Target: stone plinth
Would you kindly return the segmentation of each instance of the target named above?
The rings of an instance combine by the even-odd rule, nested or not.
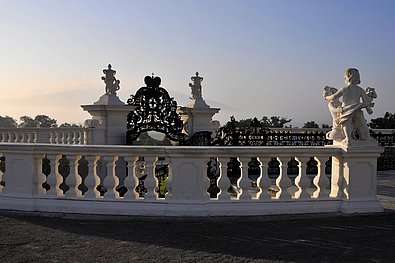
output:
[[[211,120],[213,116],[220,111],[220,108],[211,108],[206,104],[204,104],[208,107],[180,107],[177,112],[180,114],[181,118],[186,125],[186,131],[190,138],[194,133],[204,131],[208,131],[213,132],[219,128],[218,122]]]
[[[384,211],[376,195],[377,193],[376,185],[377,177],[377,159],[383,151],[383,148],[378,146],[377,143],[362,141],[353,141],[350,146],[342,146],[344,152],[343,153],[340,160],[338,157],[332,157],[332,189],[331,196],[342,199],[341,212],[348,213],[373,212],[380,212]],[[338,197],[334,194],[338,188]]]
[[[94,133],[93,143],[101,145],[124,145],[126,142],[126,132],[127,116],[129,112],[133,111],[136,107],[124,104],[115,94],[110,95],[106,94],[101,96],[99,100],[92,105],[80,105],[83,109],[91,114],[92,118],[84,123],[91,128],[97,129]]]

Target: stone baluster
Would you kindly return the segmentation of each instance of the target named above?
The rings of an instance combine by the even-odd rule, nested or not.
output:
[[[57,131],[54,131],[50,134],[52,134],[52,143],[55,144],[59,144],[59,135]]]
[[[66,144],[67,143],[66,132],[62,131],[60,131],[61,137],[61,144]]]
[[[45,155],[43,154],[35,154],[34,157],[34,161],[36,165],[36,172],[33,177],[33,193],[36,194],[40,195],[44,195],[46,194],[46,190],[43,186],[43,185],[47,179],[45,175],[42,171],[42,166],[43,158],[45,158]]]
[[[26,133],[25,142],[27,143],[31,143],[32,141],[31,131],[27,131]]]
[[[295,179],[295,184],[298,188],[298,191],[296,192],[294,197],[300,199],[310,199],[311,197],[310,193],[307,190],[310,185],[310,181],[307,175],[306,171],[307,167],[307,163],[310,159],[310,157],[306,156],[298,156],[300,157],[296,157],[296,158],[299,163],[299,173],[297,177]]]
[[[108,199],[118,199],[119,197],[119,193],[120,192],[116,191],[116,188],[119,184],[119,179],[116,174],[115,170],[116,162],[117,161],[119,157],[117,156],[107,156],[103,158],[106,163],[107,170],[107,174],[103,181],[103,185],[107,188],[107,192],[105,194],[105,198]]]
[[[239,184],[242,190],[242,192],[239,198],[241,200],[251,200],[251,192],[250,194],[251,188],[251,181],[248,176],[248,164],[251,159],[252,158],[244,157],[240,157],[242,158],[238,158],[240,163],[241,163],[241,179],[239,179]]]
[[[72,134],[72,144],[78,144],[78,133],[80,132],[77,131],[73,131]]]
[[[58,196],[59,183],[58,180],[58,171],[57,171],[59,164],[58,162],[61,156],[57,155],[49,154],[51,155],[47,155],[48,160],[49,158],[50,164],[50,174],[47,176],[46,181],[50,188],[46,193],[46,195],[51,196]]]
[[[38,141],[38,135],[36,131],[33,131],[34,134],[33,139],[33,143],[37,143]]]
[[[10,132],[6,133],[8,134],[8,141],[6,142],[11,143],[12,143],[12,133]]]
[[[314,185],[317,187],[317,190],[313,192],[313,197],[322,199],[323,198],[328,198],[328,193],[327,189],[326,189],[330,182],[325,173],[325,162],[327,157],[325,156],[320,156],[319,158],[315,157],[315,159],[318,163],[318,173],[316,177],[313,180]]]
[[[33,138],[33,143],[37,143],[38,141],[38,132],[37,131],[33,131],[33,136],[32,140]]]
[[[333,198],[341,198],[343,194],[342,193],[342,186],[343,182],[344,170],[343,158],[339,156],[332,156],[331,178],[331,188],[330,197]]]
[[[156,189],[158,186],[158,181],[155,175],[155,164],[157,160],[157,157],[146,157],[144,158],[145,162],[145,172],[147,173],[147,177],[145,180],[144,184],[147,190],[147,192],[144,196],[144,200],[157,200],[158,196],[158,192],[157,194]]]
[[[53,131],[49,131],[49,143],[51,144],[55,144],[54,132]]]
[[[230,186],[230,182],[228,177],[227,176],[227,163],[229,159],[230,158],[221,158],[223,157],[219,158],[218,159],[220,170],[220,175],[218,183],[218,187],[220,188],[220,192],[218,196],[218,200],[230,200],[231,198],[230,193],[229,195],[228,190]]]
[[[131,157],[127,156],[126,158],[125,156],[125,161],[127,162],[128,174],[124,181],[124,185],[127,189],[127,191],[124,196],[124,199],[129,199],[134,200],[139,198],[139,195],[135,190],[138,184],[138,179],[136,175],[136,162],[138,158],[139,157]]]
[[[18,143],[19,136],[18,132],[14,132],[13,135],[13,141],[14,143]]]
[[[207,160],[206,158],[202,158],[201,160],[202,170],[203,171],[202,178],[203,182],[202,183],[203,187],[202,191],[203,189],[204,200],[209,201],[210,199],[210,195],[208,191],[207,191],[210,186],[210,180],[207,175]],[[172,175],[172,166],[170,162],[169,167],[169,176]],[[171,189],[170,191],[168,186],[168,194],[172,194]],[[171,188],[171,181],[169,184]]]
[[[95,198],[100,195],[97,190],[96,188],[100,180],[97,175],[96,172],[96,163],[99,158],[96,156],[85,156],[85,160],[88,161],[88,174],[84,182],[85,186],[89,189],[85,192],[84,197],[87,198]]]
[[[66,138],[65,140],[65,144],[72,144],[72,132],[68,131],[66,131],[65,134]]]
[[[291,184],[292,183],[287,174],[287,158],[283,157],[279,158],[280,157],[277,158],[280,163],[280,174],[278,178],[276,180],[276,184],[279,189],[279,193],[278,191],[275,198],[280,199],[287,200],[292,198],[291,194],[287,191]]]
[[[19,140],[20,138],[19,142],[21,143],[25,143],[25,136],[26,132],[23,131],[20,133]]]
[[[78,134],[78,139],[77,137],[78,143],[79,144],[81,145],[84,144],[85,140],[84,135],[85,135],[84,131],[79,131]]]
[[[73,198],[77,196],[80,192],[77,188],[79,184],[80,181],[78,177],[78,163],[82,156],[78,155],[76,156],[69,156],[70,160],[69,166],[70,168],[70,172],[68,176],[66,178],[66,183],[69,187],[69,189],[65,194],[66,197],[71,197]]]
[[[268,190],[271,184],[271,181],[269,177],[268,176],[268,164],[270,160],[270,158],[268,157],[259,157],[259,160],[261,164],[261,175],[259,179],[258,180],[258,184],[261,190],[261,192],[259,198],[261,200],[269,200],[271,199],[271,195],[269,194]]]

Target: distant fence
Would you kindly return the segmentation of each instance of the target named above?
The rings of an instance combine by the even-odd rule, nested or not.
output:
[[[384,151],[380,156],[378,159],[377,164],[377,168],[379,171],[390,170],[394,170],[395,168],[395,133],[388,134],[384,134],[380,132],[376,133],[372,131],[371,134],[372,137],[377,140],[380,146],[384,147]]]

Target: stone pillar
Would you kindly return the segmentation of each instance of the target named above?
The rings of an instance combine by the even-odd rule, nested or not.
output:
[[[377,174],[377,158],[383,150],[382,147],[376,146],[378,145],[367,144],[362,141],[358,142],[353,142],[353,147],[343,147],[342,164],[343,162],[342,173],[342,181],[340,189],[342,191],[341,200],[342,198],[341,212],[348,213],[356,213],[361,212],[365,213],[370,212],[380,212],[384,211],[376,196],[377,192],[376,186]]]
[[[92,144],[105,145],[122,145],[126,144],[127,118],[128,113],[135,110],[135,106],[127,105],[119,99],[117,95],[113,94],[106,94],[101,96],[99,100],[92,105],[81,105],[84,111],[88,111],[91,115],[93,119],[86,120],[84,125],[90,128],[96,128],[92,134]]]
[[[213,121],[212,118],[214,115],[220,111],[220,108],[195,108],[186,106],[188,107],[181,107],[177,110],[180,115],[182,120],[186,125],[186,131],[189,137],[193,136],[194,133],[202,131],[209,131],[214,133],[219,127],[219,121]]]

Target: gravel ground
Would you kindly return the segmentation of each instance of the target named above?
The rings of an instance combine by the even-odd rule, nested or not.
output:
[[[378,184],[378,196],[386,209],[385,213],[356,215],[330,214],[292,215],[249,217],[183,218],[86,216],[72,215],[27,213],[8,211],[0,211],[0,262],[395,262],[395,171],[379,175]]]

